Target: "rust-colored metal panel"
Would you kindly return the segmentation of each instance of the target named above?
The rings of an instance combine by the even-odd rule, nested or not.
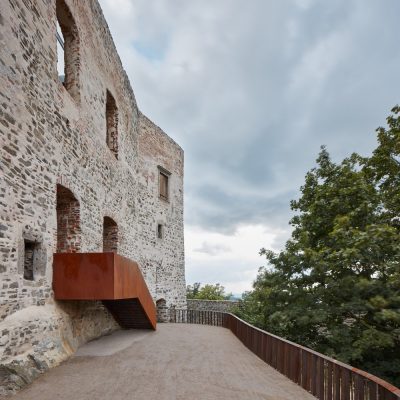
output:
[[[93,300],[114,299],[114,253],[56,253],[53,257],[53,287],[55,299],[60,300]]]
[[[106,253],[58,253],[54,254],[53,269],[53,287],[55,299],[60,300],[111,300],[138,299],[143,310],[153,329],[156,329],[156,310],[155,305],[137,263],[129,259],[112,252]]]
[[[119,255],[115,254],[114,257],[115,268],[114,271],[114,299],[121,299],[133,297],[139,297],[140,286],[145,285],[144,281],[142,277],[137,263]]]
[[[138,298],[154,330],[156,326],[156,309],[154,303],[144,279],[139,267],[137,263],[129,259],[114,253],[114,261],[115,265],[114,274],[114,299],[134,298]]]

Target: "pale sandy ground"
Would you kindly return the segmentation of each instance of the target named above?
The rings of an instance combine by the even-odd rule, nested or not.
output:
[[[162,400],[178,399],[201,400],[221,399],[316,400],[313,396],[267,365],[243,346],[231,332],[223,328],[199,325],[169,324],[159,324],[157,332],[141,331],[119,331],[110,336],[91,342],[79,349],[75,356],[68,361],[44,374],[31,385],[16,395],[8,398],[14,400],[109,400],[149,400],[153,399]]]

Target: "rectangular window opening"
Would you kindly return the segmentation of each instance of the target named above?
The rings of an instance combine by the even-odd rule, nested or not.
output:
[[[162,239],[163,237],[163,226],[162,224],[158,224],[157,227],[157,237],[158,239]]]
[[[56,6],[56,32],[55,37],[57,53],[57,69],[56,71],[59,79],[68,93],[76,102],[80,102],[80,71],[81,67],[80,54],[80,40],[78,27],[68,6],[64,0],[55,0]]]
[[[56,27],[57,49],[57,71],[59,80],[63,83],[64,83],[65,79],[65,66],[64,43],[64,39],[60,25],[58,21],[57,22]]]
[[[36,253],[37,246],[36,242],[24,239],[24,279],[33,281],[34,279],[34,264]]]
[[[160,197],[165,200],[168,200],[168,179],[169,179],[168,175],[167,175],[162,172],[160,172],[160,178],[159,176],[160,182]]]
[[[107,89],[106,96],[106,141],[108,146],[114,155],[117,160],[118,158],[118,110],[115,99]]]

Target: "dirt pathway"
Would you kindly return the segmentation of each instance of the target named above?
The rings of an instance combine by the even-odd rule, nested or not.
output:
[[[159,324],[157,332],[131,331],[120,331],[83,346],[73,358],[43,375],[31,385],[10,399],[15,400],[128,400],[152,400],[187,399],[191,400],[226,399],[311,400],[315,398],[267,365],[245,348],[231,332],[223,328],[198,325],[170,324]]]

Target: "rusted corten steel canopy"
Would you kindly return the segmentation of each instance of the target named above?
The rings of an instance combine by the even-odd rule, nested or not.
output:
[[[101,300],[119,324],[124,328],[147,328],[156,329],[156,309],[152,298],[137,263],[129,259],[112,252],[104,253],[54,253],[53,268],[53,287],[55,300]]]

